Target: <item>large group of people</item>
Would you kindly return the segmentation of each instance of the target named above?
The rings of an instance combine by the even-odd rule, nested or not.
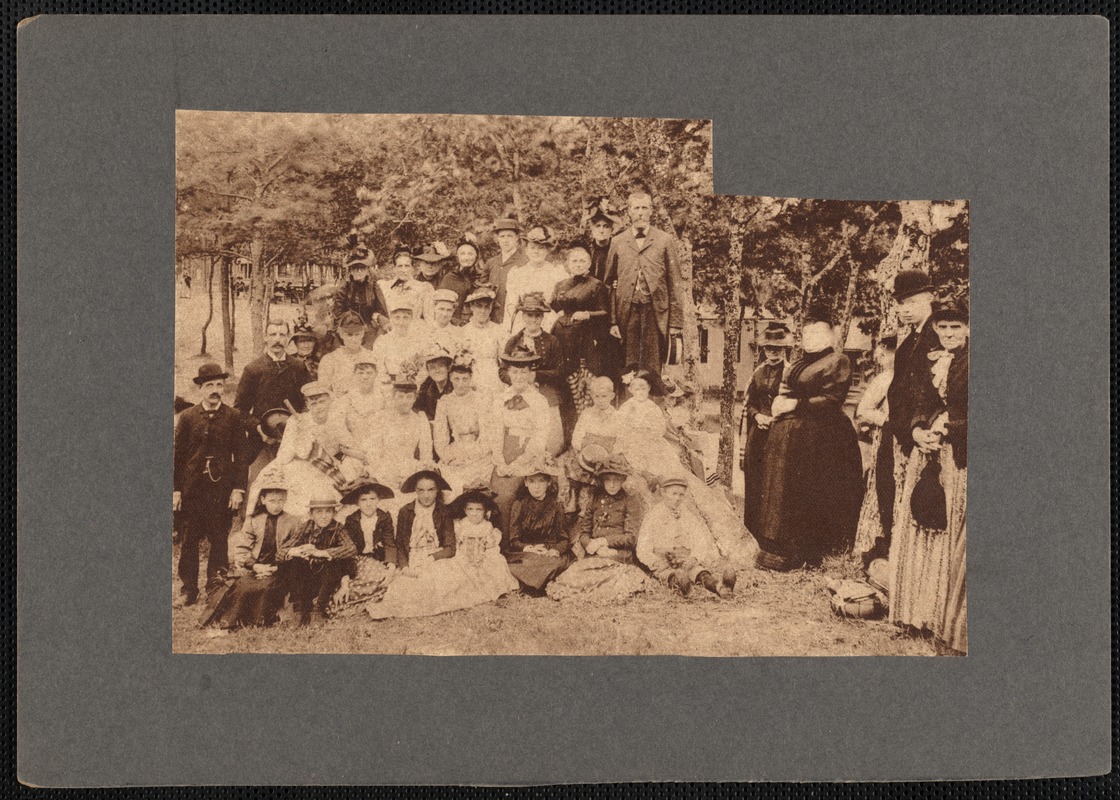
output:
[[[836,331],[825,315],[805,314],[798,337],[778,321],[761,331],[760,363],[747,388],[743,417],[744,510],[741,517],[721,490],[709,486],[688,423],[673,406],[691,388],[661,375],[681,323],[680,278],[674,239],[650,224],[650,196],[631,194],[626,227],[599,203],[587,211],[588,238],[561,247],[548,227],[502,218],[492,224],[499,253],[485,259],[476,238],[394,250],[389,277],[375,278],[373,253],[354,238],[346,262],[348,277],[333,294],[329,331],[273,319],[265,332],[265,352],[243,367],[232,407],[222,401],[228,373],[216,364],[203,364],[194,378],[199,401],[182,412],[176,429],[174,502],[183,541],[178,566],[183,604],[199,602],[199,544],[208,539],[205,624],[219,630],[274,623],[287,601],[304,625],[359,611],[374,619],[433,615],[490,602],[510,592],[611,601],[642,592],[653,579],[684,596],[731,597],[742,569],[792,570],[854,548],[871,578],[879,576],[893,622],[933,634],[951,650],[965,651],[964,502],[966,475],[967,309],[956,303],[937,303],[925,273],[901,272],[894,287],[900,321],[912,331],[898,343],[884,337],[876,352],[882,373],[869,381],[856,415],[870,454],[865,457],[845,408],[853,367],[836,345]]]
[[[243,368],[232,407],[221,402],[228,373],[213,363],[198,368],[199,402],[183,412],[175,434],[175,497],[183,543],[179,562],[182,602],[194,605],[200,598],[198,549],[201,538],[209,539],[205,623],[220,630],[273,623],[287,601],[303,625],[360,609],[374,619],[430,615],[489,602],[511,591],[609,602],[643,591],[653,578],[686,595],[707,589],[716,599],[732,596],[738,570],[750,565],[754,546],[725,493],[708,485],[689,424],[674,407],[687,390],[661,374],[680,321],[679,270],[673,237],[650,225],[650,196],[637,192],[629,198],[629,225],[623,228],[600,202],[587,211],[588,239],[559,245],[550,229],[502,218],[492,224],[499,252],[486,260],[474,238],[466,235],[453,249],[438,243],[393,251],[391,277],[376,279],[371,249],[353,239],[346,261],[348,277],[333,294],[330,331],[317,332],[305,321],[271,320],[265,331],[265,352]]]
[[[907,335],[883,335],[873,352],[878,372],[866,382],[855,412],[855,426],[843,411],[852,383],[852,364],[836,346],[836,335],[826,318],[808,312],[802,322],[799,359],[789,360],[795,341],[786,325],[773,321],[760,334],[761,361],[748,385],[742,416],[745,525],[759,543],[757,566],[775,571],[822,563],[824,556],[851,551],[859,556],[869,584],[882,592],[890,620],[907,629],[932,635],[947,652],[966,653],[965,515],[967,455],[968,308],[964,299],[935,300],[936,290],[924,272],[905,269],[893,283],[898,318]],[[866,441],[862,452],[858,439],[860,432]]]

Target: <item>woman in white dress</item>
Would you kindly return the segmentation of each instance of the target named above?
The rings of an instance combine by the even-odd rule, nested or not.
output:
[[[499,358],[508,335],[505,327],[490,320],[493,303],[497,293],[494,287],[488,284],[479,284],[467,297],[466,303],[471,313],[469,321],[459,329],[460,341],[470,352],[473,358],[473,384],[476,389],[491,398],[505,388],[499,377]]]
[[[490,410],[490,398],[473,387],[472,364],[469,354],[461,353],[452,362],[450,369],[451,393],[439,399],[433,424],[433,439],[435,451],[439,458],[441,472],[456,494],[471,488],[488,487],[494,466],[490,447],[483,437],[483,423]]]
[[[551,303],[556,285],[570,277],[563,266],[548,259],[555,244],[552,232],[547,227],[539,226],[529,230],[525,237],[527,263],[513,268],[508,273],[506,287],[506,306],[503,324],[511,335],[525,325],[517,309],[524,295],[535,292],[543,294],[546,301]],[[551,310],[544,316],[543,329],[550,332],[558,317],[557,312]]]
[[[538,356],[521,346],[502,358],[511,383],[493,399],[489,416],[486,422],[489,427],[486,435],[492,454],[493,471],[490,485],[496,496],[496,501],[502,520],[508,519],[511,505],[524,478],[546,454],[550,421],[550,409],[547,401],[535,386],[535,367],[538,361]]]
[[[356,444],[339,416],[332,412],[332,398],[329,389],[321,381],[304,384],[301,390],[306,398],[307,412],[290,417],[286,424],[276,458],[267,465],[271,474],[281,473],[288,488],[286,507],[290,513],[307,518],[309,501],[315,497],[339,496],[341,489],[364,472],[366,455]],[[254,508],[261,489],[260,475],[249,490],[247,508]]]
[[[407,567],[388,587],[381,599],[372,601],[366,608],[373,619],[430,616],[488,603],[518,589],[518,584],[500,551],[501,532],[490,522],[496,510],[492,499],[487,493],[476,490],[461,495],[451,504],[455,535],[455,555],[451,558],[434,561],[417,573]]]

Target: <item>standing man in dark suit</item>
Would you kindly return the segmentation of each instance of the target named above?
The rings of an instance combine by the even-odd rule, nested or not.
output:
[[[250,427],[247,456],[252,466],[250,480],[256,476],[263,464],[255,464],[263,449],[265,453],[263,462],[271,461],[275,456],[279,442],[271,439],[263,432],[260,424],[266,413],[275,409],[286,409],[294,414],[304,411],[305,400],[300,388],[312,380],[306,366],[301,360],[287,356],[286,348],[291,337],[288,322],[274,319],[268,323],[265,333],[265,352],[244,367],[233,406],[245,415]]]
[[[202,539],[206,538],[210,545],[206,571],[208,592],[220,584],[224,573],[228,568],[228,536],[233,515],[243,503],[247,483],[246,440],[242,414],[221,401],[227,374],[218,364],[209,363],[201,366],[194,380],[199,389],[202,401],[182,412],[174,433],[173,510],[181,513],[182,541],[178,569],[185,605],[192,605],[198,601],[199,546]]]
[[[607,261],[607,284],[616,283],[612,333],[623,341],[626,364],[635,364],[660,376],[662,365],[665,361],[671,337],[679,333],[683,324],[682,308],[679,294],[681,282],[676,243],[669,234],[651,225],[652,203],[650,195],[644,192],[634,192],[629,197],[630,229],[622,232],[613,239]]]
[[[520,228],[518,222],[511,218],[496,219],[492,228],[501,252],[486,261],[479,277],[479,283],[488,283],[494,286],[496,293],[491,312],[491,320],[496,323],[503,322],[506,299],[506,286],[508,274],[512,268],[525,264],[528,260],[520,245]]]
[[[934,289],[927,274],[919,270],[903,270],[895,277],[893,293],[899,322],[910,330],[896,348],[893,377],[887,391],[888,418],[883,430],[884,440],[880,450],[882,458],[877,464],[876,491],[884,533],[892,529],[894,503],[898,490],[894,480],[896,460],[909,458],[915,446],[912,430],[912,424],[918,400],[931,380],[929,353],[940,347],[939,338],[928,320],[932,312]],[[873,551],[864,556],[865,563],[888,555],[891,537],[887,535],[878,541]]]

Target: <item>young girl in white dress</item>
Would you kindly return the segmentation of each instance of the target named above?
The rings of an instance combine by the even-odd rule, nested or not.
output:
[[[388,587],[383,597],[370,603],[366,609],[373,619],[429,616],[489,603],[519,587],[499,549],[502,533],[489,521],[495,511],[494,502],[486,492],[470,490],[452,502],[452,513],[455,518],[455,554],[452,558],[434,561],[417,574],[405,569]]]

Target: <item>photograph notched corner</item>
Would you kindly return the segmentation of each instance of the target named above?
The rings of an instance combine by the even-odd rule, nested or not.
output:
[[[249,113],[180,110],[176,129],[175,409],[172,565],[173,647],[176,652],[338,652],[482,655],[963,655],[967,650],[965,579],[969,206],[964,200],[869,202],[713,195],[711,121],[641,118]]]

